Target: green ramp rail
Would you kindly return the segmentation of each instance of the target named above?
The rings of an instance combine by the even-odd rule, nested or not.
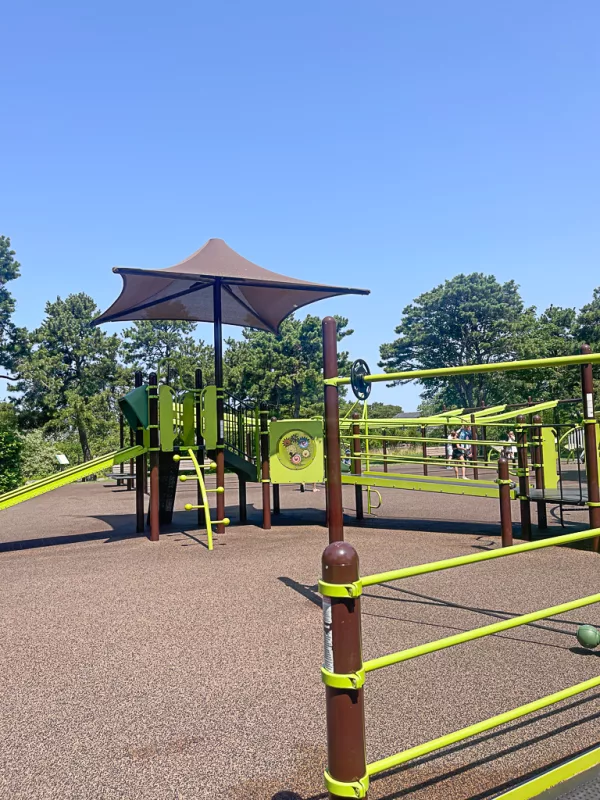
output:
[[[366,587],[541,549],[596,538],[600,529],[586,531],[401,569],[360,577],[356,552],[348,542],[333,542],[323,553],[323,578],[319,583],[319,590],[323,597],[325,656],[321,676],[327,688],[327,718],[329,765],[325,773],[325,783],[333,798],[366,798],[370,778],[416,759],[600,686],[600,675],[461,729],[371,763],[366,762],[364,735],[364,709],[363,688],[367,674],[373,671],[553,616],[600,602],[599,593],[467,631],[363,662],[362,657],[360,610],[360,596]],[[524,784],[516,794],[507,795],[522,800],[534,797]],[[595,752],[592,764],[600,764],[600,747]],[[563,780],[569,776],[567,767],[556,774]],[[340,698],[343,693],[349,698],[345,704]],[[587,767],[591,766],[589,757],[585,762]],[[336,671],[336,664],[344,669]]]
[[[6,493],[0,495],[0,511],[81,479],[88,476],[95,474],[111,467],[139,456],[147,451],[141,444],[112,452],[42,479],[32,482]]]

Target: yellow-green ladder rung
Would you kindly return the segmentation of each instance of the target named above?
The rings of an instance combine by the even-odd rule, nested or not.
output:
[[[190,478],[197,480],[200,488],[202,501],[201,505],[185,504],[184,509],[188,511],[200,509],[204,509],[204,514],[207,533],[208,545],[209,552],[213,550],[212,526],[221,524],[227,527],[230,523],[230,519],[226,517],[221,520],[211,520],[210,515],[210,508],[208,502],[208,493],[224,493],[224,487],[217,487],[214,489],[207,489],[204,481],[203,470],[207,469],[211,470],[216,469],[216,464],[212,462],[206,464],[200,465],[193,450],[189,448],[188,453],[196,471],[196,477],[183,475],[179,477],[183,483]],[[174,460],[179,461],[181,456],[175,454]]]

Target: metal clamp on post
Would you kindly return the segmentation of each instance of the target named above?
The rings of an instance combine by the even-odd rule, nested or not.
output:
[[[357,781],[347,782],[343,782],[336,780],[325,770],[324,776],[326,787],[331,794],[339,797],[358,798],[366,798],[369,786],[369,776],[367,775]]]
[[[359,689],[364,685],[365,679],[365,671],[363,667],[355,673],[344,674],[338,673],[333,673],[323,667],[321,669],[322,682],[326,685],[339,689],[347,689],[354,690]]]
[[[600,507],[600,502],[587,501],[586,504],[589,507],[595,508],[596,507]]]
[[[356,598],[362,595],[362,585],[359,581],[348,584],[334,584],[319,580],[318,585],[318,589],[321,594],[327,597],[344,598]]]
[[[494,481],[499,485],[514,485],[512,481],[508,479],[504,480],[505,479],[499,479],[499,478]]]

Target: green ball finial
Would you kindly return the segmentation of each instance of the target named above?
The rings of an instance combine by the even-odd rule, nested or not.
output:
[[[173,461],[178,462],[180,461],[181,457],[179,454],[175,454],[174,456],[173,454]]]
[[[192,504],[188,504],[190,503],[186,504],[185,503],[184,509],[187,511],[191,511],[193,507]]]
[[[181,475],[179,478],[179,479],[181,482],[185,482],[187,480],[187,476],[185,475]]]
[[[230,525],[230,519],[226,517],[223,520],[222,524],[226,527]]]
[[[578,628],[576,636],[579,644],[588,649],[595,649],[600,643],[600,631],[592,625],[583,625]]]

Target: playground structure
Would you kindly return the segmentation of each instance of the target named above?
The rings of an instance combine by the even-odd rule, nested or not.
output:
[[[369,764],[366,759],[363,685],[369,672],[572,610],[600,602],[599,593],[364,662],[362,656],[360,597],[362,588],[548,547],[590,540],[597,553],[600,536],[600,505],[597,427],[594,410],[592,364],[600,360],[585,344],[579,356],[375,375],[361,362],[350,378],[338,377],[336,323],[330,316],[323,321],[328,505],[329,545],[323,553],[320,591],[323,597],[324,659],[321,674],[325,685],[328,740],[328,764],[325,781],[331,800],[367,797],[370,778],[412,760],[600,686],[598,676],[449,734]],[[498,479],[503,519],[503,549],[363,577],[359,577],[359,560],[355,549],[344,541],[338,386],[350,383],[358,399],[366,401],[372,382],[483,372],[565,366],[576,365],[581,367],[587,493],[585,502],[589,510],[590,531],[510,546],[512,537],[505,536],[506,508],[510,511],[508,464],[505,458],[499,458],[500,475]],[[524,415],[519,414],[517,432],[519,495],[523,539],[531,540],[530,496],[528,491],[529,469],[527,454],[527,430],[531,428],[536,459],[534,470],[542,470],[544,440],[541,417],[536,413],[529,425]],[[505,799],[525,800],[600,763],[599,747],[506,794]],[[362,492],[360,426],[355,418],[352,424],[354,478],[358,492]],[[584,625],[578,636],[580,643],[593,648],[600,642],[600,632]],[[384,473],[378,476],[369,469],[363,479],[369,487],[374,479],[389,477]],[[542,505],[549,500],[542,480],[537,502]],[[425,422],[439,425],[439,416]],[[365,423],[363,436],[368,440],[368,427]],[[452,422],[461,418],[445,417]]]
[[[360,632],[360,595],[363,587],[562,544],[590,541],[596,551],[600,534],[600,500],[598,484],[598,435],[593,403],[592,364],[600,362],[600,355],[584,350],[580,356],[371,376],[365,362],[356,362],[351,377],[337,377],[335,321],[328,317],[324,322],[325,428],[322,420],[272,420],[268,409],[234,397],[223,390],[222,370],[216,369],[216,385],[203,387],[201,371],[196,372],[194,386],[176,392],[153,373],[145,386],[138,373],[135,389],[121,400],[121,407],[133,433],[136,444],[0,497],[0,510],[114,465],[135,461],[136,529],[141,533],[146,527],[144,488],[149,461],[150,486],[149,521],[151,541],[159,541],[161,524],[171,521],[178,480],[197,482],[197,503],[186,503],[186,511],[197,511],[199,525],[206,527],[209,550],[213,544],[213,527],[221,534],[226,526],[224,473],[226,468],[238,477],[240,521],[246,521],[246,483],[262,484],[263,527],[270,528],[271,494],[280,484],[320,481],[326,476],[330,546],[324,556],[321,586],[325,627],[325,660],[321,675],[326,685],[329,757],[326,781],[331,797],[366,797],[370,778],[406,762],[599,686],[600,678],[594,678],[408,750],[367,765],[365,753],[363,684],[369,672],[600,601],[599,593],[362,663]],[[503,549],[360,578],[357,555],[343,540],[342,485],[355,485],[356,517],[364,518],[363,489],[371,506],[371,492],[391,488],[456,495],[499,498]],[[362,414],[339,420],[337,386],[350,384],[359,400],[366,402],[371,382],[456,374],[572,365],[582,367],[583,419],[562,432],[556,420],[544,421],[542,415],[557,408],[560,401],[548,401],[515,408],[455,409],[413,420],[371,420],[365,403]],[[539,530],[545,529],[545,504],[577,503],[589,510],[591,531],[532,542],[531,502],[537,502]],[[446,427],[460,425],[470,428],[468,469],[474,473],[470,483],[428,472],[449,465],[448,455],[431,455],[428,446],[447,446]],[[575,772],[600,762],[600,751],[592,751],[570,765],[507,798],[524,799]],[[201,291],[213,296],[216,354],[219,349],[223,287],[217,277],[202,283],[195,272],[189,294]],[[518,463],[515,470],[502,455],[507,441],[486,433],[516,422]],[[575,455],[579,489],[576,497],[562,479],[561,446]],[[512,546],[511,499],[520,501],[523,544]],[[422,456],[385,452],[388,443],[419,443]],[[139,302],[102,317],[127,320],[150,306]],[[593,630],[581,632],[580,640],[594,647],[600,635]],[[216,488],[206,487],[205,472],[216,470]],[[208,494],[216,494],[217,518],[212,520]],[[194,470],[180,475],[181,460],[189,457]],[[396,470],[422,466],[423,476]],[[350,472],[343,475],[342,458],[350,462]],[[170,301],[178,293],[165,293],[160,301]],[[381,455],[372,447],[381,441]]]
[[[118,464],[121,470],[109,476],[136,489],[136,531],[142,534],[148,520],[150,541],[159,541],[161,525],[171,524],[178,480],[197,482],[197,502],[185,505],[185,511],[197,511],[197,527],[206,529],[209,549],[213,546],[213,526],[222,530],[230,524],[229,517],[210,518],[209,494],[224,498],[224,482],[208,490],[204,474],[214,470],[221,452],[225,469],[237,476],[239,522],[247,522],[246,484],[261,483],[263,529],[271,528],[271,508],[280,511],[279,487],[283,484],[316,483],[326,479],[323,419],[276,420],[268,408],[237,398],[213,385],[203,387],[202,370],[196,370],[193,386],[176,391],[168,382],[170,375],[151,374],[144,386],[141,373],[135,374],[136,388],[119,401],[122,412],[120,450],[0,496],[0,510]],[[368,514],[384,502],[379,489],[397,489],[463,496],[499,498],[503,545],[512,544],[511,500],[520,500],[522,537],[531,539],[531,503],[536,502],[538,529],[547,529],[546,504],[555,504],[562,509],[565,504],[592,508],[587,493],[587,462],[579,451],[586,426],[576,418],[566,424],[555,421],[558,406],[580,402],[573,399],[474,409],[450,409],[428,417],[369,419],[366,398],[360,398],[339,423],[339,445],[347,471],[341,474],[342,485],[354,485],[357,520],[365,519],[363,495],[366,491]],[[446,451],[448,428],[458,426],[467,429],[471,438],[464,443],[468,456],[463,465],[473,474],[468,482],[446,474],[452,463]],[[518,436],[513,448],[519,455],[515,463],[505,463],[507,442],[500,432],[514,427]],[[563,454],[572,452],[577,481],[566,482]],[[123,418],[130,424],[130,448],[124,446]],[[192,462],[192,470],[180,475],[182,455]],[[150,497],[148,517],[144,508],[150,462]],[[422,453],[402,450],[417,444]],[[123,465],[128,461],[131,466],[126,474]],[[598,422],[593,427],[598,442]],[[362,414],[354,412],[362,402]],[[219,405],[223,422],[219,425]]]

